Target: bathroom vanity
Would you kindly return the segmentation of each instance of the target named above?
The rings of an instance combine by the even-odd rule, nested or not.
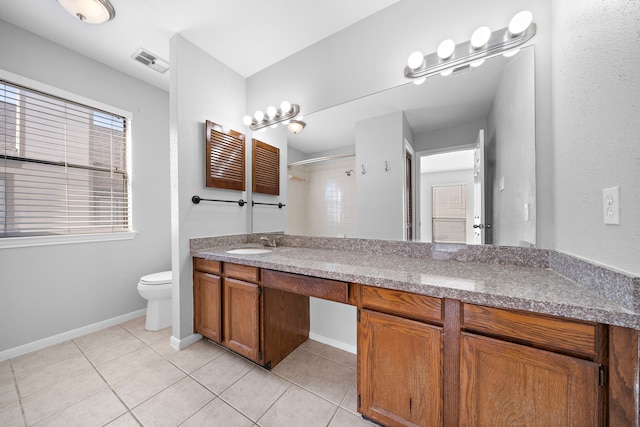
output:
[[[264,254],[229,254],[227,250],[243,247],[257,247],[258,236],[247,235],[192,240],[195,331],[270,370],[309,336],[309,296],[357,306],[358,410],[366,417],[384,425],[454,426],[477,425],[595,426],[638,425],[638,334],[640,315],[548,268],[549,252],[535,249],[475,247],[338,239],[279,237],[279,246]]]

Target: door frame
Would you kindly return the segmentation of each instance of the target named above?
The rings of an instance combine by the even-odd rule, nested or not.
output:
[[[413,175],[414,187],[414,241],[422,241],[422,199],[421,176],[421,168],[422,158],[428,156],[432,155],[458,151],[469,150],[476,147],[476,141],[470,143],[446,147],[415,152],[414,159],[414,171]],[[419,161],[415,162],[417,158]]]

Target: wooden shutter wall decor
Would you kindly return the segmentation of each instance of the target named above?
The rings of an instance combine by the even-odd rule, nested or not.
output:
[[[253,192],[271,195],[279,195],[279,149],[256,139],[253,139]]]
[[[209,187],[245,191],[245,135],[232,130],[225,131],[222,126],[207,120],[206,123],[206,187]]]

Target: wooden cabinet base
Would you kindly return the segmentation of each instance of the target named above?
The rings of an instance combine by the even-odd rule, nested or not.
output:
[[[263,288],[263,321],[264,365],[268,370],[274,367],[301,344],[308,339],[310,322],[309,305],[309,297],[270,288]]]

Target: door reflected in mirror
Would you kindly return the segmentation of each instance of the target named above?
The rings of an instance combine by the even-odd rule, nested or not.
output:
[[[518,246],[535,246],[536,227],[534,50],[531,45],[512,57],[495,56],[477,68],[469,68],[446,77],[433,76],[420,86],[410,83],[336,106],[305,115],[306,129],[299,134],[288,136],[288,234],[316,236],[368,238],[393,240],[442,241],[445,222],[434,214],[433,201],[434,187],[464,184],[464,226],[460,211],[450,228],[457,230],[454,240],[466,243]],[[470,167],[446,172],[455,177],[448,182],[433,179],[433,171],[424,170],[422,159],[433,155],[475,149],[475,159]],[[478,155],[479,135],[483,135],[483,153]],[[409,165],[414,165],[412,173],[407,173]],[[459,197],[454,202],[460,204],[463,200]]]

